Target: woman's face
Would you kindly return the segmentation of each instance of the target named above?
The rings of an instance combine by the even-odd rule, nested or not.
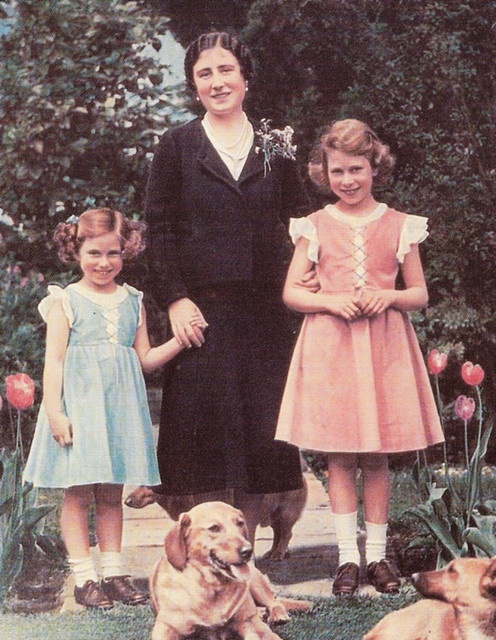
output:
[[[208,113],[221,117],[241,111],[246,90],[244,78],[238,60],[230,51],[219,46],[201,51],[197,61],[193,67],[193,76],[198,96]]]

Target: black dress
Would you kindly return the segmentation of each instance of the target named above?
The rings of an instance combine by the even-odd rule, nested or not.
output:
[[[298,324],[281,302],[281,291],[292,251],[287,232],[288,218],[309,214],[311,207],[294,161],[275,157],[271,170],[264,177],[263,158],[252,148],[239,179],[235,180],[208,139],[199,120],[166,132],[160,141],[152,165],[147,190],[146,214],[149,227],[150,260],[156,297],[164,309],[174,300],[187,296],[198,305],[209,325],[204,346],[184,351],[165,368],[159,439],[157,451],[162,482],[161,491],[168,494],[202,493],[227,488],[241,488],[251,493],[279,492],[301,487],[301,474],[298,450],[290,445],[273,440],[278,412]]]

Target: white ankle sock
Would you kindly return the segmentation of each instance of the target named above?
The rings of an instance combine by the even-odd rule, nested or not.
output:
[[[357,540],[357,511],[346,514],[333,514],[334,526],[338,544],[339,556],[339,565],[352,562],[360,566],[360,555]]]
[[[365,522],[366,532],[366,563],[377,562],[385,558],[386,552],[386,544],[387,524],[380,524]]]
[[[123,575],[121,559],[121,552],[100,552],[100,562],[103,579],[104,578],[119,576]]]
[[[74,575],[75,583],[77,587],[82,587],[89,580],[96,582],[98,582],[98,577],[94,566],[92,556],[86,556],[88,557],[73,559],[75,558],[68,558],[69,565]]]

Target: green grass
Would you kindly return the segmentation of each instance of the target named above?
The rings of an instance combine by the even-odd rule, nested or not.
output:
[[[61,614],[48,614],[25,616],[5,614],[0,616],[0,636],[9,640],[125,640],[149,639],[153,623],[153,615],[148,607],[130,607],[118,606],[109,612],[101,613],[86,612]],[[316,601],[313,611],[308,614],[294,614],[287,624],[273,629],[284,640],[360,640],[365,633],[388,612],[401,608],[414,601],[417,597],[409,593],[396,596],[337,598]]]

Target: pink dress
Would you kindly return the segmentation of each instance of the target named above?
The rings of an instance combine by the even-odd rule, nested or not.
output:
[[[400,452],[421,449],[444,440],[428,375],[410,319],[406,313],[390,308],[376,317],[347,321],[328,313],[312,313],[306,314],[293,355],[279,416],[276,437],[304,449],[329,452]],[[399,265],[412,246],[427,238],[427,218],[403,214],[380,203],[375,211],[364,218],[354,218],[329,205],[305,218],[292,220],[290,230],[295,243],[302,235],[309,240],[308,256],[316,265],[322,293],[351,292],[358,288],[394,289]]]

